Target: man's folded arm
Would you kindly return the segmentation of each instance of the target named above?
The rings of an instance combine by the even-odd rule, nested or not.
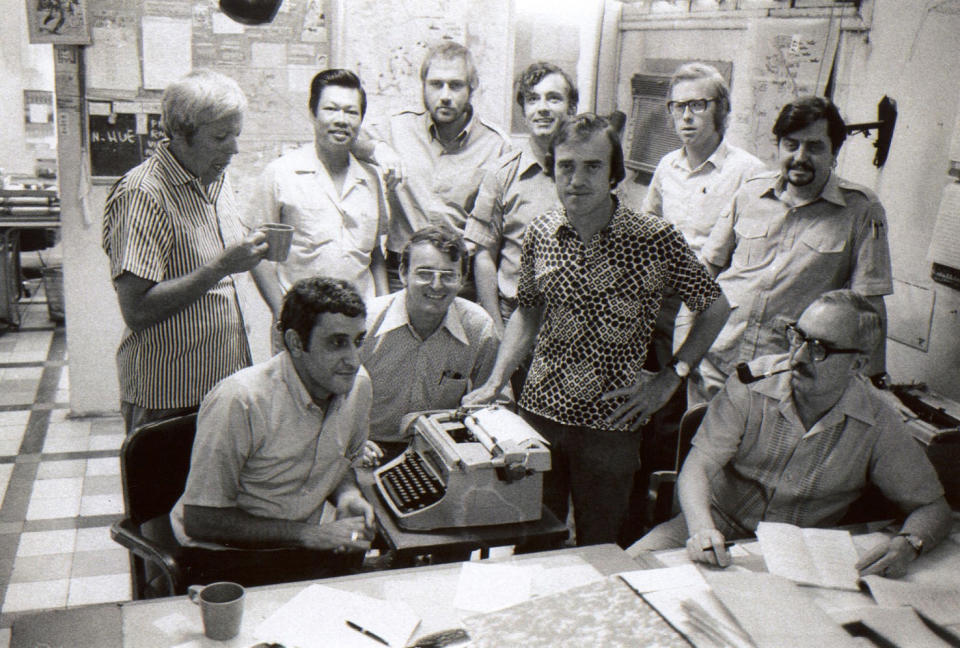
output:
[[[687,524],[688,530],[691,535],[702,529],[711,529],[716,527],[711,512],[711,498],[710,483],[722,471],[722,466],[703,451],[694,446],[687,455],[678,478],[677,487],[678,495],[682,511]]]

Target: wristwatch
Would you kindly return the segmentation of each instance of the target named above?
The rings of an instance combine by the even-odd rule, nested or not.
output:
[[[690,375],[692,368],[690,364],[675,357],[673,357],[668,365],[669,368],[673,370],[676,375],[682,379],[687,377]]]
[[[903,537],[906,541],[914,550],[918,555],[922,553],[923,548],[924,544],[922,538],[916,535],[908,533],[899,533],[897,537]]]

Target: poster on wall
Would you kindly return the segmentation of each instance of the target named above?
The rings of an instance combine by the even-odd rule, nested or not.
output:
[[[35,44],[46,43],[84,45],[91,42],[87,10],[88,0],[23,0],[26,4],[30,42]]]

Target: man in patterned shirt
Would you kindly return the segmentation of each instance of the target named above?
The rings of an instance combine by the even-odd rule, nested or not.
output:
[[[221,379],[252,363],[242,311],[243,292],[233,275],[251,270],[269,250],[262,231],[243,236],[233,192],[224,171],[236,153],[246,101],[236,81],[211,71],[195,71],[166,88],[162,101],[163,126],[169,140],[160,143],[154,155],[125,174],[112,188],[105,205],[102,245],[110,260],[111,274],[126,328],[117,355],[122,410],[128,434],[141,424],[197,410],[204,395]]]
[[[943,539],[950,525],[950,512],[935,470],[896,412],[888,406],[860,373],[869,366],[870,355],[881,339],[881,320],[868,298],[846,289],[825,293],[804,310],[797,322],[787,326],[790,353],[765,356],[750,363],[754,374],[765,378],[746,384],[732,376],[710,405],[679,476],[678,489],[683,514],[656,527],[630,549],[631,553],[684,546],[693,560],[722,565],[730,564],[724,539],[751,536],[760,521],[782,522],[808,527],[834,526],[870,482],[907,514],[898,536],[871,550],[860,562],[861,573],[903,576],[908,562]]]
[[[639,214],[619,204],[611,192],[624,176],[623,154],[618,135],[605,119],[583,113],[562,126],[552,147],[553,169],[562,209],[547,211],[532,221],[523,242],[517,308],[510,319],[491,377],[485,384],[464,398],[464,405],[490,402],[506,384],[514,368],[536,339],[533,362],[519,403],[527,420],[551,443],[552,469],[545,477],[544,502],[561,519],[566,519],[568,496],[572,496],[578,545],[614,542],[625,519],[638,458],[640,425],[665,403],[709,346],[730,312],[725,297],[675,228],[663,220]],[[675,289],[697,317],[689,336],[669,366],[652,377],[641,372],[652,327],[666,289]]]

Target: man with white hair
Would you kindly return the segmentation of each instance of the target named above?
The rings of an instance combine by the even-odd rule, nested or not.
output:
[[[197,410],[203,397],[219,380],[252,363],[241,307],[241,295],[232,275],[250,270],[265,256],[268,247],[262,231],[244,237],[232,188],[224,172],[237,150],[247,100],[235,80],[211,71],[195,71],[168,86],[162,98],[163,127],[168,137],[150,158],[126,173],[113,187],[105,203],[102,244],[110,260],[111,275],[126,328],[117,355],[122,410],[128,434],[141,424]]]

